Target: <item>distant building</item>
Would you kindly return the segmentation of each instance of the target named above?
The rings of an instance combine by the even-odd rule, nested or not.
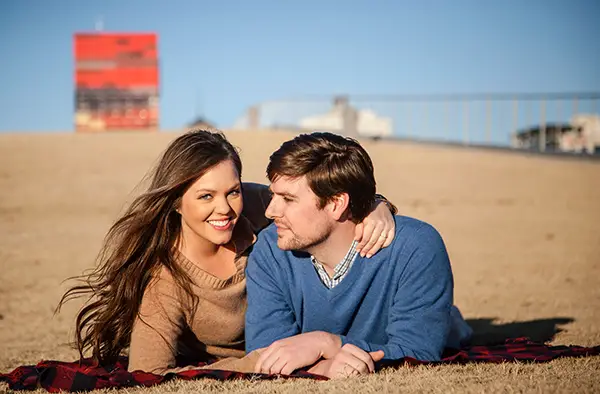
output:
[[[578,114],[572,117],[569,123],[550,123],[545,125],[542,135],[542,126],[535,126],[520,130],[513,134],[511,144],[513,148],[539,151],[542,147],[544,151],[553,152],[566,152],[595,154],[600,153],[600,117],[596,115]],[[543,143],[541,138],[544,138]]]
[[[588,114],[577,114],[571,118],[571,123],[579,132],[579,139],[577,149],[580,145],[582,150],[589,154],[600,154],[600,116]],[[567,145],[569,141],[565,141],[565,148]]]
[[[211,130],[215,130],[217,129],[216,125],[209,121],[203,117],[199,116],[201,117],[198,117],[187,125],[188,129],[198,129]]]
[[[393,135],[392,120],[389,118],[378,116],[374,111],[368,109],[364,110],[354,109],[348,102],[347,98],[343,97],[335,97],[332,109],[328,113],[307,117],[300,120],[300,128],[320,131],[329,131],[351,136],[381,137]]]
[[[74,39],[75,73],[75,128],[76,132],[100,132],[114,130],[156,130],[159,125],[159,76],[157,38],[155,34],[117,33],[93,32],[75,34]]]
[[[538,125],[520,130],[513,134],[511,144],[512,148],[531,150],[540,150],[541,137],[542,127]],[[573,131],[573,126],[568,123],[550,123],[545,125],[545,151],[556,151],[560,150],[560,141],[562,134]]]

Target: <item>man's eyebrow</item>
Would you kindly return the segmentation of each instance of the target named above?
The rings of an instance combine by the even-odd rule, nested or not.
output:
[[[273,191],[271,187],[269,187],[269,191],[270,193],[278,195],[283,196],[290,198],[297,198],[297,196],[293,194],[286,192],[280,193],[276,193],[278,192]]]

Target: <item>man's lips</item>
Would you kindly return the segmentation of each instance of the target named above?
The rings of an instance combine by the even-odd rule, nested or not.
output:
[[[283,224],[276,222],[275,223],[275,224],[278,230],[289,230],[289,227],[283,225]]]

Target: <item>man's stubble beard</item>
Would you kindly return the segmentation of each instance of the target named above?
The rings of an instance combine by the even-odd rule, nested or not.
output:
[[[292,235],[289,239],[284,242],[284,239],[278,237],[278,247],[282,250],[290,251],[291,250],[309,252],[310,254],[310,250],[326,241],[331,233],[331,228],[328,228],[313,237],[303,239],[298,237],[293,231],[291,231]]]

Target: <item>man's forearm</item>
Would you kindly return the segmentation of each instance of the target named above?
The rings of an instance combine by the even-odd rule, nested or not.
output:
[[[271,343],[268,347],[261,351],[260,356],[256,362],[255,371],[263,373],[279,373],[288,374],[299,368],[308,367],[323,359],[333,358],[340,350],[342,341],[340,337],[323,331],[313,331],[284,338]]]
[[[449,313],[443,311],[440,313],[434,313],[430,311],[429,315],[425,314],[417,318],[397,320],[390,323],[387,328],[388,336],[388,340],[383,343],[371,342],[360,338],[349,336],[341,336],[342,346],[348,343],[354,345],[368,352],[380,350],[384,351],[386,359],[398,359],[406,357],[410,357],[424,361],[438,361],[441,357],[450,329]]]
[[[322,349],[321,353],[323,358],[332,358],[339,350],[342,346],[342,340],[340,336],[326,332],[320,330],[319,334],[322,336],[321,343],[321,349]]]

